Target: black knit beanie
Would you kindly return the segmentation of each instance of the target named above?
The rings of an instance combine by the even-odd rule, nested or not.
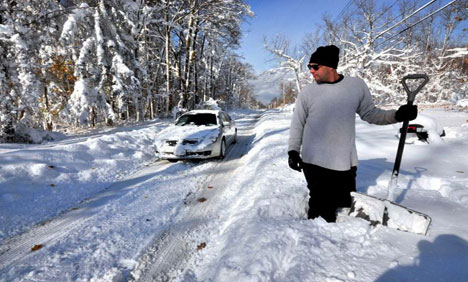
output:
[[[327,45],[329,46],[324,46],[318,47],[316,51],[311,55],[309,62],[309,64],[313,63],[330,67],[336,69],[337,69],[338,64],[339,60],[339,48],[334,45]]]

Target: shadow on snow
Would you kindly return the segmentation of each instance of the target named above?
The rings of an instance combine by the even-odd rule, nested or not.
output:
[[[444,234],[436,237],[434,241],[422,240],[418,243],[419,255],[411,265],[399,265],[394,268],[389,270],[379,277],[376,281],[380,282],[393,281],[467,281],[468,275],[468,241],[451,234]]]
[[[376,186],[377,184],[377,180],[382,174],[387,173],[391,174],[394,164],[393,162],[389,162],[384,158],[378,158],[376,159],[372,159],[359,161],[359,164],[357,174],[357,191],[366,194],[368,191],[369,187]],[[400,186],[403,190],[396,198],[395,202],[400,203],[402,202],[406,194],[412,187],[415,181],[422,176],[427,169],[420,167],[414,167],[412,171],[410,170],[400,170],[399,175],[405,175],[410,176],[410,179],[406,185],[406,187]],[[390,181],[390,177],[388,180]]]

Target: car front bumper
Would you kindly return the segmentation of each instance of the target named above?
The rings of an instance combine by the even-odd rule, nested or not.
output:
[[[206,159],[214,157],[211,150],[207,151],[193,152],[188,151],[183,154],[176,155],[172,152],[164,152],[159,155],[161,159],[168,159],[166,160],[172,159],[176,160],[183,159]]]
[[[201,149],[195,148],[196,146],[190,147],[192,146],[187,146],[183,149],[177,148],[177,145],[173,146],[167,145],[163,146],[158,154],[161,159],[172,160],[195,159],[207,159],[219,156],[219,150],[220,145],[218,141],[217,141]]]

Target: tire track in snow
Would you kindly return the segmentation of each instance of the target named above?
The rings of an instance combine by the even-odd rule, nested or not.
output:
[[[183,270],[190,259],[199,249],[203,248],[203,244],[197,245],[193,243],[193,237],[199,234],[203,234],[205,226],[209,220],[216,216],[215,211],[220,208],[220,204],[222,204],[223,194],[229,185],[231,180],[235,174],[236,169],[241,165],[243,156],[250,150],[252,142],[255,136],[254,129],[255,124],[260,116],[256,116],[254,119],[246,120],[244,124],[238,128],[238,142],[233,146],[231,146],[224,160],[218,163],[197,192],[185,200],[188,207],[176,223],[156,237],[146,252],[141,258],[139,264],[136,268],[133,273],[134,278],[139,281],[171,281]]]
[[[86,222],[99,212],[103,205],[126,194],[129,190],[127,188],[137,184],[141,181],[142,176],[153,175],[174,164],[166,164],[156,163],[147,167],[124,179],[111,185],[107,188],[93,197],[83,201],[75,207],[63,213],[57,217],[43,222],[16,236],[10,238],[3,241],[0,247],[0,273],[15,262],[33,254],[32,249],[33,246],[46,246],[53,241],[56,241],[65,236],[77,228],[86,224]]]

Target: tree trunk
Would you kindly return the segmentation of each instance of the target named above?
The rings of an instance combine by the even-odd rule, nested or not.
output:
[[[448,23],[446,23],[446,25],[443,43],[440,55],[440,57],[444,57],[449,43],[449,41],[452,35],[453,31],[455,27],[455,19],[448,19]]]
[[[93,105],[91,108],[91,121],[92,127],[96,127],[96,121],[97,117],[96,113],[95,108]]]
[[[210,95],[214,100],[215,98],[215,83],[214,79],[213,62],[213,58],[214,57],[210,56],[210,93],[211,91]]]
[[[192,70],[192,65],[194,62],[196,39],[196,35],[198,31],[198,21],[195,14],[197,12],[196,9],[198,5],[198,0],[192,0],[190,6],[190,13],[188,25],[187,31],[188,30],[185,41],[186,47],[185,54],[184,77],[184,89],[182,97],[182,104],[184,108],[188,106],[189,93],[191,89],[191,80],[190,78]]]
[[[167,99],[166,104],[166,108],[165,110],[166,114],[169,114],[172,106],[172,96],[171,91],[172,93],[171,76],[171,72],[170,68],[171,62],[170,57],[171,35],[170,37],[171,29],[171,28],[168,24],[165,29],[165,45],[166,77],[166,95]],[[167,8],[164,15],[164,18],[166,22],[167,23],[169,19],[169,6],[167,3]]]
[[[300,83],[299,74],[297,70],[295,72],[295,77],[296,87],[299,94],[301,91]]]
[[[195,81],[195,92],[199,99],[200,100],[201,96],[200,98],[201,93],[199,93],[199,83],[198,78],[199,80],[198,70],[198,66],[199,65],[195,64],[194,75],[195,73],[194,83]],[[200,53],[199,58],[203,58],[204,47],[205,43],[205,36],[203,36],[202,41]],[[203,102],[204,100],[204,93],[203,95]]]
[[[48,96],[48,92],[46,84],[44,87],[44,97],[46,109],[46,111],[44,119],[44,129],[50,131],[54,128],[53,127],[52,121],[50,117],[51,113],[50,112],[50,106]]]

